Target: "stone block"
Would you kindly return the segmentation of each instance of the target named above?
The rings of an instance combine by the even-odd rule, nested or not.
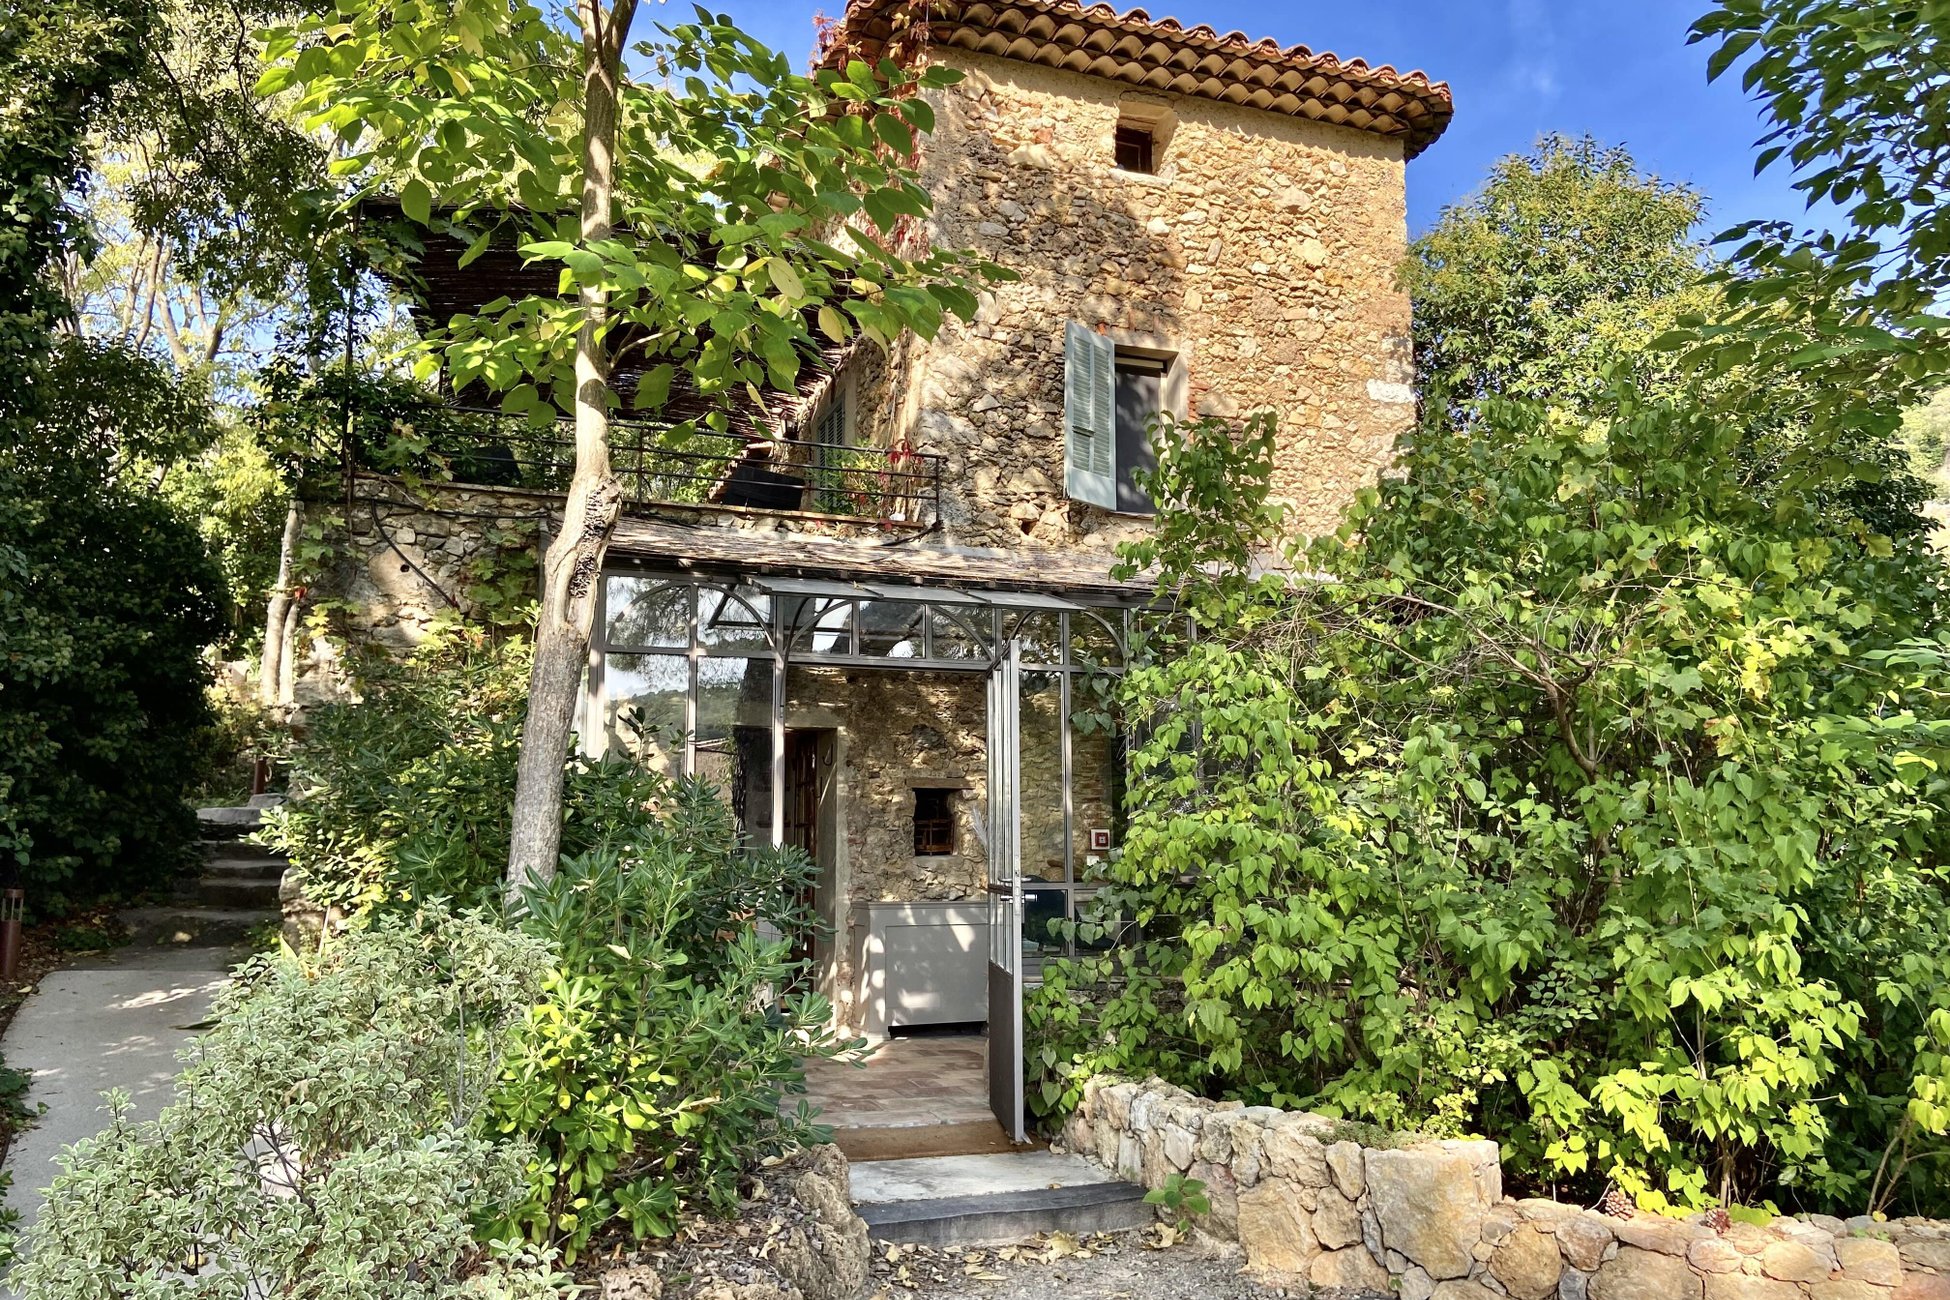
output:
[[[1906,1273],[1903,1283],[1892,1293],[1891,1300],[1950,1300],[1950,1277],[1919,1273]]]
[[[1262,1270],[1298,1276],[1307,1274],[1319,1249],[1308,1211],[1299,1203],[1294,1186],[1282,1179],[1267,1179],[1237,1196],[1237,1237],[1251,1267]]]
[[[1323,1248],[1336,1249],[1352,1245],[1363,1240],[1359,1212],[1354,1202],[1335,1191],[1323,1189],[1318,1194],[1313,1219],[1314,1233]]]
[[[1803,1300],[1804,1291],[1792,1283],[1747,1274],[1733,1273],[1710,1275],[1705,1278],[1704,1300]]]
[[[1853,1281],[1893,1287],[1902,1280],[1902,1268],[1899,1250],[1893,1242],[1867,1237],[1838,1238],[1835,1243],[1836,1256],[1845,1277]]]
[[[1807,1293],[1811,1300],[1891,1300],[1893,1289],[1863,1281],[1850,1279],[1839,1279],[1815,1283],[1808,1287]]]
[[[1391,1282],[1387,1272],[1361,1245],[1340,1250],[1322,1252],[1313,1261],[1308,1274],[1309,1279],[1315,1287],[1353,1291],[1387,1291]]]
[[[1602,1265],[1593,1276],[1590,1290],[1591,1300],[1703,1300],[1703,1282],[1682,1259],[1672,1254],[1627,1245],[1621,1247],[1617,1255]]]
[[[1496,1247],[1488,1263],[1489,1272],[1515,1300],[1546,1300],[1556,1293],[1563,1268],[1558,1247],[1554,1239],[1534,1224],[1526,1223],[1512,1230],[1504,1241]]]
[[[1512,1204],[1504,1203],[1492,1207],[1485,1216],[1482,1229],[1482,1240],[1492,1245],[1500,1245],[1516,1227],[1525,1222]]]
[[[1558,1300],[1588,1300],[1590,1279],[1587,1274],[1575,1270],[1567,1269],[1560,1278]]]
[[[1643,1250],[1674,1256],[1683,1256],[1694,1241],[1711,1238],[1717,1234],[1703,1225],[1647,1214],[1642,1214],[1628,1220],[1615,1220],[1614,1232],[1621,1243]]]
[[[1296,1125],[1282,1124],[1267,1128],[1261,1140],[1264,1172],[1269,1172],[1313,1188],[1326,1187],[1331,1180],[1325,1156],[1325,1147],[1317,1138],[1299,1130]]]
[[[1504,1300],[1498,1293],[1482,1283],[1468,1279],[1455,1279],[1438,1283],[1431,1295],[1431,1300]]]
[[[1114,1168],[1119,1177],[1128,1181],[1142,1181],[1143,1173],[1142,1145],[1137,1138],[1127,1133],[1120,1137]]]
[[[1326,1145],[1325,1158],[1334,1184],[1341,1194],[1351,1200],[1357,1199],[1365,1192],[1365,1160],[1363,1150],[1356,1142],[1344,1141]]]
[[[1207,1213],[1198,1217],[1198,1226],[1208,1233],[1223,1240],[1236,1239],[1238,1224],[1238,1190],[1227,1167],[1196,1160],[1191,1167],[1188,1176],[1205,1184],[1204,1193],[1210,1206]]]
[[[1416,1266],[1411,1265],[1403,1271],[1398,1280],[1398,1294],[1401,1300],[1430,1300],[1434,1293],[1436,1284],[1425,1271]]]
[[[1487,1208],[1479,1198],[1473,1170],[1466,1157],[1434,1147],[1367,1152],[1366,1173],[1370,1201],[1380,1224],[1382,1244],[1409,1257],[1440,1281],[1467,1276]]]
[[[1939,1238],[1912,1238],[1899,1244],[1899,1253],[1906,1266],[1935,1270],[1941,1272],[1950,1272],[1950,1242]]]
[[[1615,1221],[1604,1216],[1586,1211],[1556,1220],[1552,1224],[1560,1252],[1571,1267],[1589,1273],[1597,1269],[1616,1240],[1613,1227]]]
[[[1198,1144],[1198,1154],[1201,1159],[1215,1163],[1230,1163],[1234,1149],[1233,1133],[1242,1118],[1237,1111],[1226,1111],[1208,1116],[1202,1127]]]
[[[1811,1282],[1826,1279],[1831,1271],[1832,1262],[1823,1260],[1811,1246],[1799,1241],[1782,1239],[1774,1241],[1765,1246],[1759,1256],[1760,1269],[1765,1276],[1788,1282]]]
[[[1692,1242],[1689,1246],[1685,1257],[1690,1266],[1703,1274],[1729,1274],[1739,1272],[1744,1257],[1734,1244],[1719,1238],[1705,1238]]]
[[[1162,1138],[1162,1147],[1165,1158],[1175,1169],[1181,1172],[1188,1170],[1196,1154],[1196,1142],[1192,1133],[1175,1122],[1164,1127]]]

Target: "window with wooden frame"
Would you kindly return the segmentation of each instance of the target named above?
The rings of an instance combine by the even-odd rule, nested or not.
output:
[[[1114,167],[1126,172],[1153,174],[1156,170],[1156,139],[1152,129],[1148,125],[1120,123],[1113,132]]]
[[[936,856],[951,855],[956,852],[956,825],[953,789],[918,787],[913,790],[914,851],[916,856]]]
[[[1131,514],[1153,514],[1154,504],[1137,483],[1138,472],[1155,469],[1156,457],[1151,441],[1151,429],[1161,414],[1185,418],[1185,367],[1182,354],[1150,346],[1123,345],[1074,321],[1065,328],[1065,483],[1068,496],[1107,510]]]

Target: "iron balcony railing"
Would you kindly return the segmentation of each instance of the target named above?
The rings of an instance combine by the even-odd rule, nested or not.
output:
[[[672,428],[626,418],[611,421],[611,469],[622,485],[626,503],[639,505],[736,507],[927,526],[939,519],[943,458],[899,445],[891,448],[843,445]],[[350,439],[340,454],[345,471],[418,476],[469,485],[566,492],[574,466],[573,426],[567,419],[543,424],[503,412],[455,407],[424,413],[396,423],[387,439]]]

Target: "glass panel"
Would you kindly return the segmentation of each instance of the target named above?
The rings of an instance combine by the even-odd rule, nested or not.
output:
[[[821,597],[782,597],[782,613],[791,632],[790,644],[792,651],[825,654],[850,654],[852,649],[851,634],[852,602]]]
[[[713,785],[730,804],[748,838],[754,842],[769,842],[771,826],[772,692],[773,666],[770,659],[709,658],[698,660],[698,694],[694,774]]]
[[[674,774],[682,770],[690,662],[687,656],[671,654],[633,655],[611,653],[605,658],[605,737],[607,753],[632,756],[655,771]]]
[[[1026,889],[1024,895],[1024,915],[1023,948],[1025,953],[1040,956],[1064,954],[1067,945],[1061,934],[1061,923],[1066,920],[1067,890],[1059,887]]]
[[[858,624],[859,652],[866,656],[896,658],[920,658],[922,654],[922,621],[926,607],[912,602],[875,600],[860,603]]]
[[[613,574],[606,579],[606,603],[605,644],[612,648],[658,648],[689,649],[691,584]]]
[[[770,598],[762,593],[743,598],[712,588],[698,588],[698,643],[708,654],[769,653],[771,649],[769,630],[770,614]]]
[[[1061,675],[1054,671],[1025,671],[1021,674],[1019,746],[1022,868],[1025,879],[1059,881],[1066,879],[1060,700]]]
[[[1008,636],[1023,641],[1023,661],[1050,665],[1060,664],[1062,641],[1059,613],[1043,610],[1018,613],[1004,611],[1004,623]]]
[[[977,660],[987,659],[991,652],[993,611],[981,610],[951,610],[932,606],[930,614],[931,656],[938,659]]]
[[[1071,613],[1070,618],[1070,647],[1072,667],[1117,667],[1121,662],[1121,656],[1116,638],[1109,627],[1095,613]],[[1113,611],[1108,617],[1115,620],[1121,616]]]

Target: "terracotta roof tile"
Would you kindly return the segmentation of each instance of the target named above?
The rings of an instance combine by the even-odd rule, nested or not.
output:
[[[826,32],[817,58],[824,65],[859,56],[876,62],[900,30],[900,21],[927,3],[930,43],[1098,76],[1161,92],[1189,95],[1345,126],[1403,140],[1411,159],[1440,137],[1453,115],[1453,99],[1447,82],[1433,82],[1421,71],[1405,72],[1296,45],[1284,47],[1271,38],[1254,40],[1237,31],[1220,34],[1204,23],[1188,28],[1170,15],[1154,19],[1141,7],[1120,14],[1111,4],[1084,4],[1079,0],[849,0],[843,18]]]

